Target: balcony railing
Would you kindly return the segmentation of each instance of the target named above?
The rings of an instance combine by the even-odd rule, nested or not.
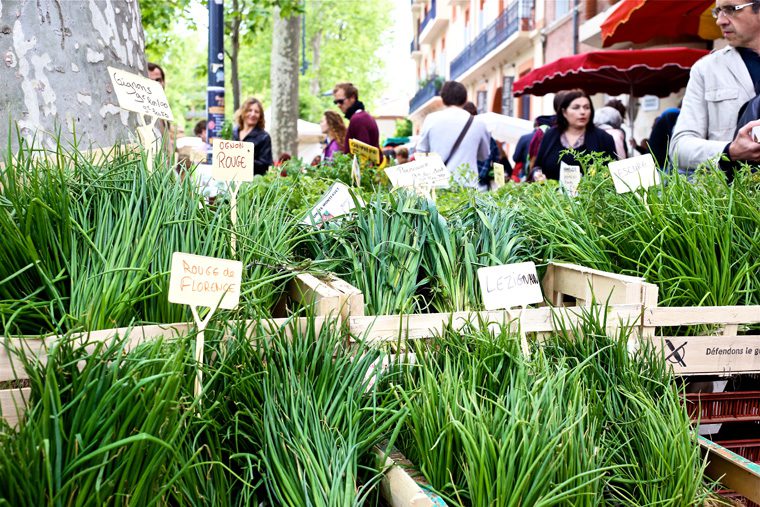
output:
[[[432,79],[424,86],[420,89],[410,101],[410,113],[415,111],[428,101],[438,95],[442,84],[441,84],[440,80]]]
[[[533,0],[519,0],[514,2],[493,22],[479,34],[477,38],[452,60],[450,67],[450,73],[451,79],[456,79],[520,29],[525,30],[532,28],[533,20],[531,12],[533,4]]]
[[[419,28],[419,33],[422,33],[426,26],[430,21],[436,17],[436,0],[432,0],[430,9],[424,18]]]

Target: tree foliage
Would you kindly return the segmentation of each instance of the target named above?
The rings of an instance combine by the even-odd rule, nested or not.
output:
[[[308,67],[300,77],[299,107],[302,118],[317,122],[325,109],[333,109],[331,90],[336,83],[346,81],[354,83],[360,89],[360,98],[371,111],[373,103],[383,93],[385,68],[379,49],[383,46],[391,21],[388,15],[392,10],[391,0],[356,1],[346,0],[238,0],[238,14],[240,18],[240,51],[238,57],[242,99],[255,95],[268,107],[271,95],[270,69],[272,40],[271,7],[279,4],[285,13],[303,12],[305,23],[305,57]],[[181,102],[190,105],[194,101],[179,97],[178,90],[185,96],[199,97],[201,104],[205,102],[205,77],[206,55],[196,47],[208,38],[204,33],[194,32],[189,17],[190,6],[195,0],[139,0],[148,47],[148,57],[161,63],[167,72],[167,94],[175,110]],[[232,117],[232,87],[227,69],[227,116]],[[228,28],[234,17],[229,10],[226,16]],[[231,40],[227,36],[224,48],[229,52]],[[225,0],[227,9],[232,9],[232,0]]]

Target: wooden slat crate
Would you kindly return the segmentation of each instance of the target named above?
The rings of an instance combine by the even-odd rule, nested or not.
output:
[[[23,410],[28,399],[29,389],[22,384],[28,378],[18,359],[8,352],[6,345],[9,341],[16,347],[23,346],[26,357],[34,357],[44,365],[46,358],[46,352],[59,336],[52,335],[47,337],[0,338],[0,416],[14,427],[23,415]],[[171,339],[193,332],[194,324],[176,323],[174,324],[138,326],[96,331],[74,335],[75,339],[80,339],[94,349],[96,343],[107,341],[115,337],[128,335],[123,351],[128,352],[141,343],[159,338]],[[252,333],[255,326],[261,325],[268,332],[274,332],[290,323],[304,330],[309,325],[307,318],[291,319],[245,320],[247,333]],[[325,324],[326,317],[315,317],[315,324],[318,328]],[[293,327],[288,327],[286,331],[291,332]],[[231,325],[239,325],[239,322],[232,322]]]
[[[289,284],[287,290],[288,296],[294,301],[304,306],[312,306],[315,315],[324,316],[332,315],[344,319],[351,315],[364,316],[364,296],[360,290],[348,283],[333,275],[320,279],[310,274],[298,274]]]
[[[672,307],[646,308],[644,312],[643,326],[656,327],[671,327],[701,325],[719,326],[720,332],[713,336],[668,336],[652,338],[652,342],[655,347],[663,350],[677,375],[730,375],[738,373],[760,373],[760,335],[736,335],[738,326],[744,324],[760,324],[760,306],[726,306],[724,307]]]

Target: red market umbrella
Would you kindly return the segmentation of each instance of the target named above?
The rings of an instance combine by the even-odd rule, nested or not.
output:
[[[715,0],[621,0],[619,5],[601,25],[602,46],[607,47],[620,42],[646,43],[655,39],[659,42],[679,42],[699,40],[712,40],[720,38],[722,34],[710,12],[715,5]]]
[[[591,52],[566,57],[532,70],[513,84],[513,95],[518,96],[526,94],[543,95],[573,88],[583,88],[588,94],[605,93],[612,95],[629,94],[635,97],[650,95],[664,97],[684,87],[688,81],[690,68],[698,59],[710,53],[706,50],[679,47],[631,50],[612,50]]]

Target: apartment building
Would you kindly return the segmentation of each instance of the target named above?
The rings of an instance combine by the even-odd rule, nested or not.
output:
[[[552,96],[513,98],[512,83],[531,70],[562,57],[600,49],[599,25],[618,4],[617,0],[411,0],[414,38],[411,42],[411,54],[415,63],[418,91],[410,102],[410,114],[415,132],[419,131],[426,115],[442,107],[438,92],[445,79],[463,82],[480,111],[492,111],[529,119],[552,112]],[[607,97],[594,97],[595,102],[603,102]]]

